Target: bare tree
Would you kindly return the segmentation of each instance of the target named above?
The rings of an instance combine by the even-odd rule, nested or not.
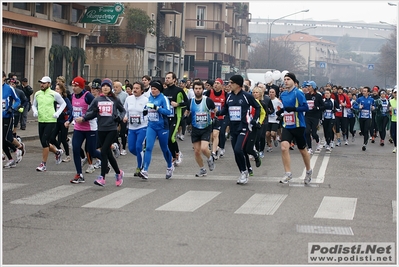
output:
[[[396,78],[397,68],[396,62],[397,56],[397,35],[396,30],[391,33],[389,40],[382,46],[380,50],[380,54],[379,58],[375,67],[376,75],[384,79],[386,84],[387,81],[391,81],[395,82]]]

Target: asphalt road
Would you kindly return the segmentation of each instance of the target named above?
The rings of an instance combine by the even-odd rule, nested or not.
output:
[[[130,154],[118,158],[119,165],[126,173],[122,187],[115,187],[113,170],[107,178],[107,185],[103,188],[92,184],[100,170],[92,174],[85,174],[86,183],[75,185],[68,183],[75,173],[74,162],[55,165],[54,156],[50,155],[45,174],[35,170],[41,159],[41,148],[38,139],[26,137],[27,154],[15,169],[3,169],[3,251],[2,256],[3,264],[64,264],[68,265],[99,264],[188,264],[308,264],[308,242],[395,242],[397,235],[396,229],[397,161],[391,143],[381,148],[377,143],[370,144],[365,152],[361,151],[361,137],[357,136],[355,143],[333,149],[332,154],[314,154],[311,159],[314,168],[312,186],[303,186],[304,165],[297,149],[291,152],[293,180],[288,186],[277,183],[284,173],[279,148],[265,155],[261,167],[256,168],[253,160],[254,175],[246,185],[236,185],[238,171],[236,167],[229,140],[226,145],[226,156],[216,161],[216,169],[206,177],[198,178],[193,175],[199,170],[194,160],[190,137],[186,134],[186,139],[178,142],[183,155],[182,165],[176,168],[172,179],[165,180],[166,165],[157,143],[149,171],[150,178],[147,182],[132,176],[136,166],[135,157]]]

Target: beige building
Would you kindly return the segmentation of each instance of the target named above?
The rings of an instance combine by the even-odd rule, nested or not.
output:
[[[85,37],[91,32],[77,21],[86,8],[83,5],[75,3],[46,3],[2,2],[3,42],[2,56],[3,60],[2,65],[3,70],[7,73],[13,72],[17,75],[18,79],[27,78],[32,87],[36,90],[40,88],[37,81],[47,74],[54,80],[59,75],[66,76],[70,82],[72,77],[80,74],[83,66],[80,56],[85,46]],[[68,60],[62,55],[70,55]]]
[[[174,71],[179,78],[188,77],[188,78],[199,77],[205,79],[220,77],[227,79],[232,75],[238,73],[245,73],[245,69],[249,67],[248,56],[248,46],[250,42],[248,35],[248,24],[252,16],[248,12],[250,3],[197,3],[191,2],[181,3],[123,2],[125,13],[120,15],[115,25],[96,23],[84,23],[80,22],[89,7],[105,7],[106,3],[85,2],[67,3],[41,3],[3,2],[3,71],[16,73],[19,79],[26,77],[36,91],[39,87],[36,81],[48,74],[53,80],[60,75],[66,76],[68,84],[76,75],[82,75],[88,82],[95,78],[127,79],[134,80],[140,79],[144,75],[149,75],[155,78],[163,78],[168,71]],[[142,9],[153,23],[145,34],[129,31],[126,15],[129,8]]]

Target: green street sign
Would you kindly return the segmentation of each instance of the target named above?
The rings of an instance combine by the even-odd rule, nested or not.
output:
[[[120,14],[122,14],[124,10],[124,6],[120,3],[117,3],[113,6],[105,6],[101,7],[93,6],[88,7],[86,12],[80,21],[82,23],[108,24],[115,24]]]

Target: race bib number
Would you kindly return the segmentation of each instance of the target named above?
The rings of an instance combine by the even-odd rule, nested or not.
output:
[[[73,107],[73,117],[76,118],[81,117],[83,115],[82,112],[82,107]]]
[[[170,108],[171,114],[167,116],[170,117],[174,117],[175,115],[175,108],[172,106],[170,106]]]
[[[141,116],[139,115],[134,115],[130,116],[130,124],[134,125],[137,124],[141,124]]]
[[[230,121],[241,121],[241,106],[231,106],[230,108],[229,106],[229,111]]]
[[[370,111],[368,110],[361,110],[360,117],[361,118],[370,118]]]
[[[308,103],[309,110],[313,110],[314,106],[314,100],[307,100],[307,105]]]
[[[295,125],[296,123],[295,113],[294,112],[290,112],[288,113],[284,113],[284,121],[286,126]]]
[[[197,112],[195,115],[195,119],[198,124],[202,124],[207,123],[208,119],[207,113],[203,112]]]
[[[155,110],[152,109],[148,110],[148,112],[147,117],[149,121],[159,121],[159,113]]]
[[[324,113],[324,118],[327,119],[332,119],[332,114],[333,114],[332,110],[326,110]]]
[[[388,109],[387,105],[383,105],[382,108],[382,112],[385,113],[389,110]]]
[[[4,111],[6,107],[6,100],[4,99],[2,99],[2,110]]]
[[[112,116],[113,106],[113,102],[106,101],[102,101],[98,103],[99,113],[100,116]]]
[[[217,111],[220,111],[222,107],[222,104],[220,103],[215,103],[215,108],[216,106]]]

